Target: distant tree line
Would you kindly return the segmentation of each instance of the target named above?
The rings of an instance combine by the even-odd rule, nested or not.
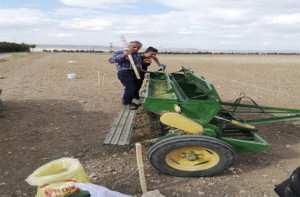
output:
[[[255,52],[208,52],[204,51],[192,52],[187,52],[171,51],[173,52],[167,51],[162,51],[164,52],[160,52],[160,54],[199,54],[226,54],[245,55],[300,55],[300,53],[292,53],[274,52],[263,53]],[[51,50],[43,49],[43,52],[57,52],[76,53],[104,53],[104,51],[90,50],[61,50],[55,49]],[[113,53],[115,51],[109,51],[109,53]]]
[[[160,54],[228,54],[245,55],[264,55],[262,54],[269,55],[300,55],[300,53],[294,52],[213,52],[207,51],[189,52],[179,52],[173,51],[171,52],[167,51],[163,51],[165,52],[160,52]]]
[[[35,45],[31,45],[23,43],[20,44],[8,42],[0,42],[0,53],[11,52],[30,52],[30,48],[34,48],[37,46]]]
[[[75,53],[104,53],[104,51],[90,50],[59,50],[55,49],[53,50],[49,50],[43,49],[43,52],[60,52]]]
[[[245,55],[300,55],[300,53],[294,52],[253,52],[225,52],[219,51],[215,52],[207,51],[186,52],[180,51],[161,51],[160,54],[201,54],[226,54]],[[80,49],[75,50],[71,50],[61,49],[62,50],[55,49],[51,50],[45,49],[43,49],[43,52],[56,52],[75,53],[104,53],[104,51],[100,50],[88,50],[90,49],[82,50],[78,50]],[[114,51],[109,51],[109,53],[114,53]]]

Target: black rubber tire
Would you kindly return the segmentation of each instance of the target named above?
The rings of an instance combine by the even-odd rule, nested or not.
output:
[[[149,149],[148,154],[148,160],[154,168],[161,172],[174,176],[187,177],[200,177],[214,175],[222,172],[226,170],[231,167],[234,163],[236,159],[236,153],[233,147],[227,143],[216,138],[200,135],[187,135],[183,136],[177,136],[168,138],[161,141],[155,144]],[[194,171],[187,171],[179,169],[174,168],[167,163],[166,158],[169,153],[178,149],[185,148],[188,147],[197,147],[209,150],[213,151],[219,156],[219,161],[212,167],[207,169]]]
[[[2,111],[3,107],[1,99],[0,100],[0,114]],[[0,96],[2,93],[2,89],[0,89]]]

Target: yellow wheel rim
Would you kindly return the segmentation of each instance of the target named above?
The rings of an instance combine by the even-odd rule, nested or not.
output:
[[[178,170],[187,171],[196,171],[205,170],[211,168],[216,165],[217,165],[220,159],[217,153],[211,150],[205,148],[199,147],[185,147],[178,149],[174,150],[167,154],[167,155],[165,159],[167,164],[172,167]]]

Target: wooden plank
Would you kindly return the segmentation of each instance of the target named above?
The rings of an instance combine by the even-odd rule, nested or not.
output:
[[[142,156],[142,147],[140,143],[136,143],[135,146],[136,144],[136,152],[137,162],[139,173],[140,182],[141,186],[142,192],[145,193],[147,192],[146,179],[145,180],[144,166]]]
[[[114,132],[118,125],[120,120],[123,115],[125,111],[125,108],[122,108],[122,109],[115,120],[114,120],[113,124],[111,128],[106,136],[104,143],[105,144],[110,144],[111,141],[114,135]]]
[[[135,118],[137,113],[137,110],[132,110],[123,108],[118,115],[113,124],[106,137],[104,141],[104,145],[105,144],[124,145],[129,144],[132,132],[134,125]]]
[[[122,133],[128,117],[130,111],[129,109],[125,109],[125,110],[121,118],[120,119],[118,124],[114,132],[113,138],[112,139],[110,143],[111,144],[118,144],[119,139]]]
[[[120,145],[124,145],[129,144],[131,137],[132,132],[134,125],[135,119],[137,112],[137,110],[130,110],[129,114],[127,118],[127,120],[124,126],[123,131],[120,137],[118,144]]]

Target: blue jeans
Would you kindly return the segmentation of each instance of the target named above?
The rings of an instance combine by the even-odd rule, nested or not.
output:
[[[136,78],[134,71],[135,70],[122,70],[118,72],[118,78],[121,82],[125,88],[124,91],[123,98],[122,96],[122,101],[123,105],[131,104],[133,99],[134,98],[138,95],[139,89],[140,80]]]

